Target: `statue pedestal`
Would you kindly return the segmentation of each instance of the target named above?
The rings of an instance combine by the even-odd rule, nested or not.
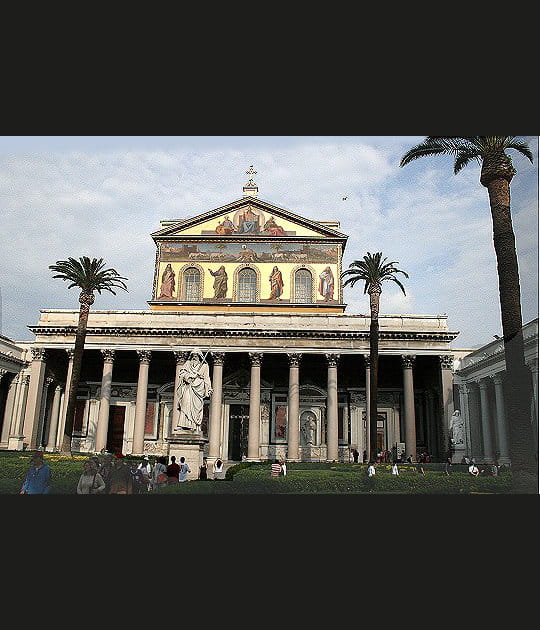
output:
[[[466,453],[466,451],[464,445],[459,444],[458,447],[452,446],[451,457],[452,464],[453,463],[461,463],[463,457]]]
[[[174,433],[165,440],[168,442],[168,451],[169,457],[176,456],[176,463],[180,465],[180,458],[183,456],[191,471],[188,475],[187,480],[193,480],[198,478],[199,468],[202,464],[204,453],[204,447],[208,440],[200,432],[190,431],[180,431]]]

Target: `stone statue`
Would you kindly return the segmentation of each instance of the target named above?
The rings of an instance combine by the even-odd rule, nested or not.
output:
[[[209,374],[209,368],[200,350],[196,348],[191,351],[189,358],[180,370],[179,375],[180,384],[178,388],[178,406],[179,414],[178,423],[176,429],[183,429],[195,431],[200,431],[203,417],[203,413],[204,399],[212,394],[211,384]]]
[[[455,410],[452,416],[450,425],[451,437],[452,444],[457,445],[464,444],[464,422],[461,416],[460,410]]]
[[[301,428],[304,445],[312,445],[315,443],[316,429],[316,421],[314,413],[310,411],[306,411],[302,416],[302,421]]]
[[[160,294],[158,299],[169,299],[173,298],[175,287],[175,276],[174,272],[170,263],[166,267],[162,276],[162,282]]]

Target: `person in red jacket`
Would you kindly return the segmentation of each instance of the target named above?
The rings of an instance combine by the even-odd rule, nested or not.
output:
[[[175,456],[171,456],[171,463],[167,467],[167,475],[169,484],[179,482],[179,478],[180,466],[176,462]]]

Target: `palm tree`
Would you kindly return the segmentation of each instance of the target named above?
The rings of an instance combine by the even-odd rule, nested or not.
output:
[[[89,312],[91,306],[95,301],[94,290],[101,294],[101,290],[106,290],[116,295],[113,288],[120,288],[127,291],[127,287],[123,281],[127,279],[121,276],[113,269],[104,269],[105,265],[102,258],[90,260],[87,256],[83,256],[78,261],[73,258],[57,261],[55,265],[48,266],[52,271],[59,272],[52,277],[71,282],[68,288],[77,287],[81,290],[79,298],[80,309],[74,349],[72,375],[68,398],[64,434],[60,451],[67,454],[71,454],[71,442],[75,413],[77,392],[80,376]]]
[[[382,282],[387,281],[394,281],[406,295],[404,287],[394,274],[401,273],[407,278],[409,277],[407,273],[395,267],[399,262],[386,262],[387,258],[382,259],[382,252],[372,254],[368,252],[362,259],[351,262],[348,269],[342,272],[341,277],[347,277],[343,287],[348,285],[352,287],[359,281],[364,281],[364,294],[368,293],[370,297],[370,310],[371,314],[370,333],[370,405],[368,459],[371,459],[377,448],[377,416],[378,370],[378,351],[379,329],[378,319],[380,296],[382,292]]]
[[[501,314],[505,353],[507,384],[505,400],[506,414],[510,427],[510,451],[512,466],[514,490],[518,492],[538,492],[538,474],[535,448],[530,416],[531,388],[531,378],[525,362],[523,344],[519,273],[510,208],[510,182],[516,173],[511,158],[505,151],[513,148],[533,162],[533,156],[527,144],[518,140],[516,136],[476,136],[468,137],[446,136],[429,136],[421,143],[407,152],[401,159],[400,166],[404,166],[417,158],[435,155],[451,155],[454,159],[454,175],[475,160],[481,167],[480,183],[488,190],[493,226],[493,239],[497,262]]]

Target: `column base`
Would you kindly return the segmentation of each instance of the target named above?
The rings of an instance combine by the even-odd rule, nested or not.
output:
[[[8,450],[23,450],[23,446],[24,438],[22,437],[10,437],[8,441],[8,447],[7,445]]]

